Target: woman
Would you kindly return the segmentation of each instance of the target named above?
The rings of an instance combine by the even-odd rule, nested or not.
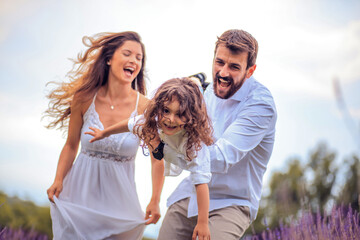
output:
[[[144,78],[145,56],[145,49],[138,34],[134,32],[124,32],[120,33],[101,33],[92,38],[86,36],[83,40],[84,44],[89,47],[83,55],[79,55],[73,69],[69,74],[70,82],[61,84],[58,88],[49,94],[50,104],[47,114],[56,119],[47,127],[54,127],[59,124],[60,128],[65,127],[69,117],[67,141],[60,155],[54,182],[47,191],[51,206],[54,239],[141,239],[145,224],[156,223],[160,217],[159,210],[159,200],[162,187],[164,166],[162,161],[152,160],[153,195],[146,211],[145,221],[137,196],[134,179],[134,160],[139,144],[139,139],[132,134],[128,133],[117,134],[93,143],[89,143],[91,136],[83,134],[91,125],[101,129],[105,128],[127,118],[142,114],[148,101],[145,97],[145,82]],[[73,165],[79,147],[81,141],[81,151]]]
[[[202,146],[213,144],[212,133],[213,131],[208,117],[205,103],[200,90],[200,82],[197,84],[189,78],[174,78],[163,83],[157,90],[152,100],[147,106],[144,115],[140,115],[135,118],[130,118],[129,121],[123,121],[103,130],[91,127],[91,131],[84,133],[95,137],[89,141],[94,142],[112,134],[128,131],[132,132],[139,136],[147,146],[157,145],[158,152],[153,153],[156,159],[160,148],[167,145],[176,150],[176,153],[172,159],[165,158],[165,176],[178,176],[184,170],[190,171],[190,176],[191,182],[194,186],[193,190],[196,194],[198,213],[197,222],[192,235],[192,239],[210,239],[210,232],[208,224],[209,202],[209,196],[208,183],[211,179],[210,164],[210,151]],[[160,145],[157,139],[161,139]],[[160,155],[158,159],[163,159]]]

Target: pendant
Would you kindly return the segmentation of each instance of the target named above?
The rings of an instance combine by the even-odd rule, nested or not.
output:
[[[114,106],[112,105],[110,106],[111,110],[114,110]]]

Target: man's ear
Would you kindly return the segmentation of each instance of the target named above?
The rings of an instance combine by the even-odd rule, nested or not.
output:
[[[256,68],[256,64],[253,65],[253,66],[248,69],[246,75],[246,79],[250,78],[253,74]]]

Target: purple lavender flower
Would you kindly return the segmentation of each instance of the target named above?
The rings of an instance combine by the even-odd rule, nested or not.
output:
[[[310,211],[302,210],[302,214],[300,218],[296,220],[292,220],[288,225],[284,225],[280,220],[279,228],[271,229],[267,226],[267,222],[265,220],[264,222],[266,226],[266,230],[259,234],[251,236],[251,240],[257,240],[261,239],[268,240],[275,239],[290,240],[310,240],[314,239],[319,240],[335,239],[344,240],[351,240],[360,239],[360,213],[353,209],[350,206],[346,208],[342,206],[333,208],[330,215],[326,215],[325,211],[322,217],[319,209],[315,214]]]
[[[4,227],[4,228],[0,230],[0,240],[48,240],[48,236],[44,234],[37,233],[36,231],[32,230],[27,231],[22,229],[13,229],[6,227]]]

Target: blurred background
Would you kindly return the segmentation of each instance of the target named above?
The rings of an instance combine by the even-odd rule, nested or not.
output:
[[[46,120],[41,121],[42,113],[46,110],[48,102],[45,96],[50,89],[45,86],[48,81],[64,81],[66,73],[73,67],[70,59],[86,49],[80,39],[101,32],[137,31],[140,35],[146,47],[147,61],[148,92],[150,93],[164,81],[174,77],[186,76],[199,72],[207,73],[208,81],[212,81],[211,71],[215,40],[225,31],[234,28],[243,29],[252,34],[259,42],[259,53],[254,77],[270,89],[274,97],[278,112],[277,132],[275,146],[264,180],[264,195],[257,222],[252,227],[256,233],[264,228],[264,215],[269,216],[270,225],[276,226],[278,218],[296,214],[300,207],[305,205],[327,209],[332,205],[340,202],[353,203],[358,211],[360,131],[360,1],[317,0],[313,1],[259,0],[250,1],[230,0],[215,1],[197,0],[168,1],[164,0],[108,0],[100,1],[88,0],[64,1],[46,0],[0,0],[0,206],[0,226],[31,228],[51,236],[46,190],[54,179],[58,158],[65,141],[62,131],[45,129]],[[136,185],[141,204],[144,211],[151,195],[150,160],[139,150],[136,161]],[[166,211],[166,199],[186,173],[178,177],[166,179],[161,202],[162,216]],[[162,219],[158,223],[147,227],[144,236],[148,238],[156,238]],[[276,206],[286,206],[284,212]],[[33,217],[28,216],[29,211],[33,211]]]

